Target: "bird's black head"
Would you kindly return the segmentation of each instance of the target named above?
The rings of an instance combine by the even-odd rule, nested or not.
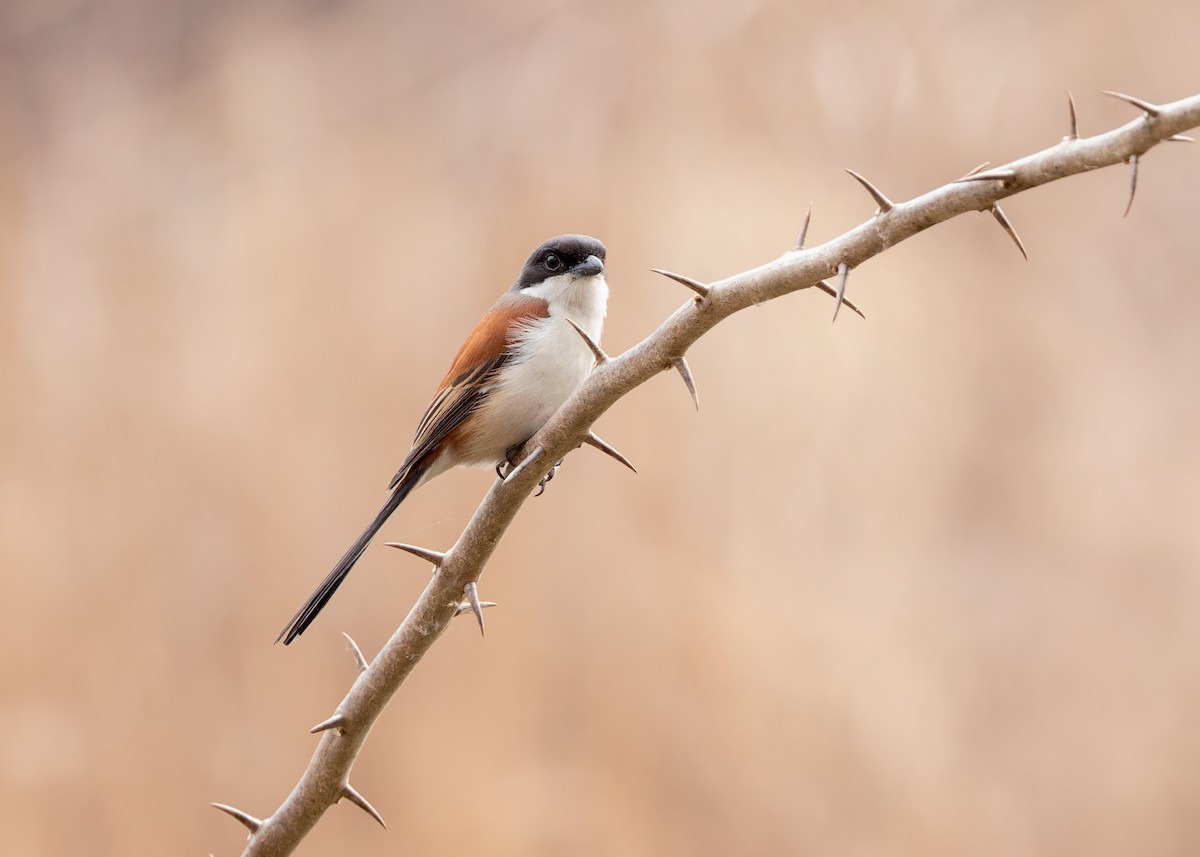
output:
[[[513,290],[525,289],[539,284],[550,278],[566,274],[576,277],[603,274],[606,249],[600,241],[586,235],[563,235],[547,240],[529,256]]]

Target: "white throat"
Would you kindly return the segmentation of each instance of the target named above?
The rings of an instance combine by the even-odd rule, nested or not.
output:
[[[597,275],[580,277],[564,274],[548,278],[541,283],[522,290],[522,294],[546,300],[552,318],[569,318],[581,327],[594,341],[599,342],[607,309],[608,287],[603,273]]]

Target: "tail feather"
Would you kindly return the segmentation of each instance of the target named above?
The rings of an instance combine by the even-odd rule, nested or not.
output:
[[[285,647],[302,634],[332,597],[383,524],[419,482],[425,468],[413,468],[396,486],[386,503],[373,520],[346,552],[342,558],[282,630],[274,642],[283,641]]]

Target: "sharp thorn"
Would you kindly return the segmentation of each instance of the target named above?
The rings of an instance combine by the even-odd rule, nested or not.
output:
[[[1028,256],[1021,240],[1011,222],[999,206],[995,204],[991,207],[991,213],[1004,230],[1014,242],[1025,259],[1028,261]]]
[[[544,453],[544,448],[539,445],[533,449],[527,457],[517,465],[510,470],[505,480],[506,483],[510,481],[526,467],[541,457]]]
[[[359,672],[365,672],[368,668],[368,664],[361,650],[351,636],[343,631],[343,635],[346,639],[350,647]]]
[[[990,161],[985,161],[968,171],[964,176],[957,180],[959,182],[964,181],[978,173],[990,164]]]
[[[309,733],[314,734],[336,728],[341,729],[345,727],[347,723],[345,716],[340,713],[336,713],[331,717],[311,728]]]
[[[1151,117],[1157,117],[1161,112],[1161,108],[1158,106],[1138,98],[1117,92],[1105,90],[1101,92],[1104,94],[1130,104],[1142,110]]]
[[[1129,161],[1131,169],[1130,194],[1127,206],[1122,217],[1127,217],[1132,205],[1136,191],[1137,184],[1139,156],[1135,154],[1130,156]]]
[[[384,545],[402,550],[418,557],[426,560],[431,563],[436,567],[440,567],[445,558],[445,554],[441,552],[431,550],[407,544],[395,542],[389,542]]]
[[[1076,105],[1070,90],[1067,90],[1069,113],[1069,135],[1064,139],[1071,140],[1078,140],[1078,132]]]
[[[1181,134],[1177,134],[1167,138],[1166,141],[1173,142],[1182,142],[1195,143],[1196,139],[1187,135]]]
[[[851,169],[844,170],[858,181],[867,191],[878,205],[879,209],[878,214],[886,213],[894,207],[894,203],[868,180],[865,177]]]
[[[676,281],[697,293],[701,298],[709,296],[710,288],[706,285],[699,282],[693,279],[661,269],[649,269],[653,272]]]
[[[682,378],[692,398],[697,410],[699,410],[698,393],[686,359],[682,356],[672,358],[671,364],[678,372]]]
[[[594,447],[621,463],[636,474],[637,472],[633,465],[618,451],[603,440],[593,432],[589,431],[588,435],[583,442]]]
[[[808,229],[811,221],[812,211],[812,205],[810,201],[802,226],[798,240],[794,249],[798,251],[804,249]]]
[[[830,296],[836,298],[837,293],[834,288],[824,281],[819,281],[816,285],[817,288]],[[865,315],[853,302],[843,297],[842,302],[844,306],[850,309],[861,317],[865,319]]]
[[[839,311],[844,301],[845,291],[848,277],[849,267],[844,261],[838,264],[838,284],[835,293],[835,308],[832,321],[835,322]]]
[[[577,324],[569,318],[565,319],[576,331],[593,354],[598,365],[608,362],[610,358],[592,338]]]
[[[483,607],[478,597],[476,581],[470,581],[464,587],[464,593],[466,597],[470,608],[476,617],[482,637],[484,635],[484,628]]]
[[[251,836],[259,830],[263,822],[259,819],[231,806],[215,802],[210,805],[231,816],[245,826],[249,831]]]
[[[975,181],[991,181],[995,180],[1005,182],[1015,178],[1016,174],[1014,170],[1006,168],[999,168],[982,172],[973,173],[958,179],[956,183]]]
[[[462,602],[457,608],[455,614],[456,617],[465,614],[463,613],[473,612],[473,608],[468,602]],[[498,606],[497,602],[481,601],[480,600],[479,605],[482,610],[490,607]]]
[[[386,830],[386,825],[379,813],[371,805],[371,804],[348,783],[342,786],[341,796],[346,798],[369,814],[374,819]]]

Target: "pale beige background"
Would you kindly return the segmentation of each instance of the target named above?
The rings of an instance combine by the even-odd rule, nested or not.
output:
[[[606,348],[627,348],[687,298],[651,265],[712,279],[769,260],[791,245],[811,200],[815,243],[859,223],[874,207],[841,168],[858,168],[896,199],[1055,142],[1066,132],[1065,88],[1077,93],[1085,134],[1134,118],[1104,87],[1170,101],[1200,88],[1196,3],[570,3],[552,2],[138,3],[8,0],[0,13],[0,842],[4,854],[233,854],[243,831],[206,805],[216,799],[265,815],[287,794],[316,744],[306,729],[329,714],[353,677],[341,630],[373,654],[426,581],[427,566],[381,547],[370,551],[326,613],[295,647],[271,647],[275,633],[372,514],[454,349],[540,240],[561,231],[589,231],[608,243],[613,292]],[[460,621],[415,673],[373,733],[353,778],[391,825],[386,833],[349,805],[331,809],[301,853],[531,855],[1193,855],[1200,835],[1200,299],[1197,270],[1200,151],[1169,145],[1147,156],[1134,212],[1122,221],[1128,178],[1119,168],[1041,189],[1006,204],[1031,253],[1026,264],[989,217],[962,217],[856,270],[849,291],[870,316],[829,323],[830,299],[805,292],[730,320],[692,351],[704,410],[695,413],[678,378],[663,376],[623,400],[597,427],[640,467],[636,478],[591,450],[573,454],[545,496],[528,504],[483,579],[489,636]],[[464,471],[419,491],[385,529],[384,536],[444,548],[467,520],[491,477]]]

